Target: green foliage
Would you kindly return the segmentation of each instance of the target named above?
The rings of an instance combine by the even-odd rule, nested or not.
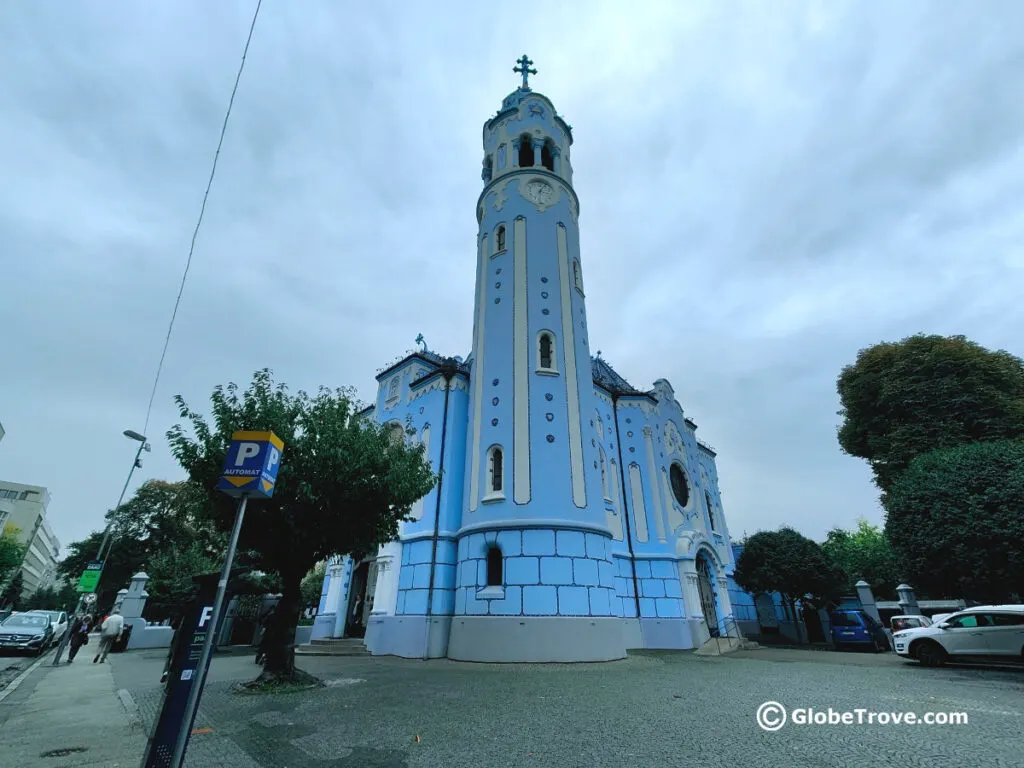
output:
[[[986,602],[1018,601],[1024,594],[1024,441],[996,441],[976,443],[926,453],[913,460],[887,495],[888,518],[885,530],[906,564],[910,583],[932,597],[961,597]]]
[[[222,563],[222,557],[197,540],[193,541],[182,547],[169,548],[150,554],[147,565],[147,573],[150,577],[147,587],[150,596],[147,602],[147,616],[154,618],[172,614],[191,599],[197,589],[193,579],[195,575],[219,571]]]
[[[322,561],[315,566],[303,579],[300,586],[303,600],[304,607],[314,607],[319,605],[323,584],[326,574],[326,561]]]
[[[783,527],[776,531],[761,531],[749,537],[737,562],[734,578],[739,587],[753,594],[761,592],[778,592],[791,601],[802,599],[809,594],[815,602],[828,602],[838,598],[847,579],[839,566],[829,558],[818,544],[788,527]]]
[[[17,536],[20,531],[16,526],[8,524],[0,537],[0,584],[4,583],[23,562],[26,548],[18,542]]]
[[[894,599],[896,586],[901,582],[897,557],[887,537],[880,527],[872,525],[865,519],[860,519],[856,530],[850,531],[836,528],[829,532],[826,540],[822,545],[823,552],[841,568],[848,577],[845,589],[853,592],[855,582],[861,578],[870,584],[876,597],[882,599]]]
[[[0,608],[10,608],[13,610],[20,610],[23,601],[22,594],[24,588],[22,571],[19,569],[7,584],[0,596]]]
[[[960,336],[915,335],[896,343],[882,343],[860,351],[854,364],[844,367],[837,381],[844,420],[837,435],[843,452],[868,460],[880,488],[886,493],[915,457],[934,450],[974,442],[1014,438],[1024,433],[1024,361],[1004,351],[992,351]]]
[[[214,490],[234,430],[272,430],[283,440],[285,448],[272,500],[254,500],[248,507],[239,547],[252,553],[254,567],[280,575],[282,592],[275,623],[269,636],[265,674],[284,677],[294,675],[293,637],[302,600],[301,579],[318,562],[338,553],[362,557],[397,536],[399,523],[408,517],[412,504],[431,489],[435,481],[420,446],[395,445],[384,428],[359,416],[353,391],[320,389],[316,395],[289,394],[284,384],[275,385],[269,369],[257,372],[244,394],[235,383],[216,387],[212,395],[212,424],[176,396],[181,417],[191,425],[191,438],[180,424],[167,433],[173,453],[194,482],[205,489],[219,530],[228,531],[234,519],[236,503]]]
[[[191,577],[200,572],[193,569],[219,570],[219,563],[210,569],[200,555],[223,551],[223,537],[216,532],[212,522],[206,493],[190,483],[149,480],[141,485],[129,500],[116,509],[108,512],[106,518],[112,529],[112,540],[97,595],[97,608],[105,611],[112,604],[118,591],[126,586],[134,574],[144,570],[151,578],[146,590],[155,598],[147,602],[146,617],[155,620],[164,619],[191,595]],[[67,555],[57,568],[74,585],[88,563],[96,559],[103,537],[103,532],[93,532],[87,539],[69,544]],[[180,557],[182,565],[172,569],[171,564]]]

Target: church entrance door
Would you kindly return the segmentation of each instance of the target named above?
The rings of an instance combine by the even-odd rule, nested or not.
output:
[[[364,619],[370,562],[364,561],[356,567],[351,578],[351,586],[345,623],[344,636],[362,638],[365,634],[365,623]]]
[[[710,567],[705,557],[699,557],[697,561],[698,586],[702,611],[709,632],[712,637],[716,637],[720,635],[716,604]]]

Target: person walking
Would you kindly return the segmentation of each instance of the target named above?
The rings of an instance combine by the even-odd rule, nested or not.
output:
[[[100,642],[97,655],[94,658],[93,663],[104,663],[113,643],[120,638],[124,628],[124,619],[120,614],[119,609],[115,608],[111,613],[103,622],[100,629]]]
[[[88,643],[88,634],[91,624],[91,617],[87,614],[77,615],[69,630],[70,634],[69,642],[70,644],[67,662],[69,664],[73,661],[81,646]]]

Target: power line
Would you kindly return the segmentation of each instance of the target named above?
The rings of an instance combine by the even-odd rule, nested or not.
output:
[[[158,365],[147,409],[143,435],[147,434],[148,427],[155,398],[171,335],[182,297],[193,256],[198,233],[202,223],[208,199],[214,178],[228,123],[251,41],[262,1],[258,0],[243,51],[241,60],[223,122],[209,178],[203,198],[198,218],[192,237],[189,251],[178,294],[174,306],[163,348]]]

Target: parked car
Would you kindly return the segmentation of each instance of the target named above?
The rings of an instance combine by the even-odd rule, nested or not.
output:
[[[834,611],[829,614],[831,636],[834,647],[838,650],[846,648],[869,648],[876,652],[884,652],[890,649],[889,641],[882,624],[864,611],[857,609],[843,609]]]
[[[33,610],[28,613],[43,614],[49,616],[54,632],[52,643],[55,645],[59,643],[67,631],[69,626],[68,617],[66,611],[55,611]]]
[[[948,661],[1001,662],[1024,662],[1024,605],[998,605],[994,606],[976,606],[953,614],[931,626],[905,630],[894,634],[895,652],[902,657],[916,659],[924,666],[938,666]]]
[[[893,633],[908,629],[931,626],[933,622],[930,618],[922,615],[899,615],[893,617],[890,621],[890,627]]]
[[[53,633],[53,627],[49,616],[45,614],[29,613],[14,613],[0,624],[0,649],[29,651],[39,655],[52,643]]]

